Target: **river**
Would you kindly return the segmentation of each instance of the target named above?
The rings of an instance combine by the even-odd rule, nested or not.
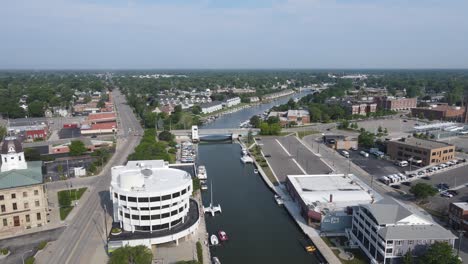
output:
[[[304,248],[307,239],[285,209],[277,205],[273,198],[273,194],[259,175],[254,173],[254,168],[252,164],[245,165],[240,162],[240,156],[241,150],[240,145],[228,143],[201,143],[199,147],[199,162],[206,166],[208,178],[213,184],[214,205],[220,204],[222,208],[222,214],[218,214],[214,217],[207,214],[206,219],[207,229],[210,235],[215,234],[220,230],[224,230],[229,235],[229,240],[221,245],[211,248],[211,254],[218,257],[223,264],[235,263],[252,264],[266,263],[270,264],[297,263],[319,263],[315,256],[307,253]],[[209,189],[202,194],[204,206],[208,206],[210,201],[210,194]]]
[[[223,128],[238,128],[240,123],[245,121],[249,119],[255,115],[260,114],[276,105],[281,104],[285,104],[289,99],[294,98],[300,98],[310,93],[309,89],[300,93],[298,93],[288,96],[282,97],[274,101],[267,103],[254,106],[240,110],[236,112],[230,114],[226,114],[218,118],[214,121],[210,123],[203,125],[202,128],[212,129]]]

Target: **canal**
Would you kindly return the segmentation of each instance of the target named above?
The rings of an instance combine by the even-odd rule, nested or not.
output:
[[[209,129],[224,128],[238,128],[241,122],[243,122],[249,119],[253,116],[264,112],[272,108],[273,106],[287,103],[289,99],[294,98],[300,98],[305,96],[311,92],[307,89],[306,91],[277,99],[268,103],[258,105],[243,109],[236,112],[230,114],[226,114],[218,118],[214,121],[210,123],[206,124],[201,127]]]
[[[220,230],[224,230],[229,237],[228,241],[219,246],[210,248],[212,256],[217,256],[223,264],[251,264],[266,263],[271,264],[276,263],[280,264],[287,263],[319,263],[316,257],[307,253],[304,248],[307,239],[285,209],[277,205],[273,198],[273,194],[259,175],[254,173],[254,168],[252,164],[245,165],[240,162],[240,156],[241,150],[240,145],[228,143],[204,144],[199,144],[199,163],[206,166],[208,178],[213,184],[213,201],[215,205],[220,204],[222,208],[222,214],[217,214],[214,218],[210,215],[205,215],[208,233],[215,234]],[[210,194],[209,189],[202,194],[204,206],[208,206],[210,201]]]

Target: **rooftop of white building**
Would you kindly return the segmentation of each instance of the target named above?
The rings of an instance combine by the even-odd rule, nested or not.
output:
[[[112,180],[111,185],[115,188],[117,188],[123,191],[132,192],[162,192],[179,188],[179,186],[186,184],[191,181],[191,176],[187,171],[171,168],[169,168],[169,164],[162,160],[144,160],[140,161],[129,161],[126,166],[117,166],[112,168]]]
[[[330,197],[335,207],[342,207],[351,206],[364,203],[371,203],[373,199],[372,195],[352,177],[341,174],[335,174],[331,175],[327,174],[325,175],[288,175],[288,178],[298,193],[306,204],[311,205],[317,202],[322,203],[330,203]]]

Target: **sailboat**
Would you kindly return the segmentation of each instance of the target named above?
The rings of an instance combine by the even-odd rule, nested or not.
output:
[[[210,214],[214,217],[216,212],[222,212],[221,207],[219,204],[216,206],[213,205],[213,196],[212,179],[210,182],[210,192],[211,194],[210,203],[209,207],[204,207],[203,209],[205,213],[212,213]]]

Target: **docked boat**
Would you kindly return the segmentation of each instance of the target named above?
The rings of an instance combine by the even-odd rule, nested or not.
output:
[[[219,241],[216,235],[212,234],[214,235],[211,235],[210,239],[211,245],[218,245],[219,243]]]
[[[221,263],[219,259],[220,258],[214,257],[212,257],[212,263],[215,264],[221,264]]]
[[[208,187],[206,183],[204,182],[199,183],[201,184],[201,190],[208,190]]]
[[[210,201],[210,205],[207,207],[203,207],[204,214],[205,213],[209,213],[214,217],[217,212],[221,213],[222,211],[221,206],[218,204],[217,206],[213,205],[213,189],[212,182],[211,180],[210,189],[210,197],[211,195]]]
[[[315,246],[308,245],[310,246],[306,246],[305,249],[308,253],[312,253],[316,251],[316,250]]]
[[[198,165],[197,175],[198,179],[202,180],[206,180],[207,178],[206,167],[202,165],[200,165],[199,167]]]
[[[258,170],[256,169],[254,169],[254,173],[257,174],[258,174]]]
[[[228,239],[228,237],[226,233],[224,232],[226,231],[221,230],[218,232],[219,240],[222,241],[227,241]]]
[[[279,195],[275,194],[274,197],[275,200],[278,205],[283,205],[284,203],[282,199]]]
[[[245,155],[241,157],[241,162],[245,164],[249,163],[253,163],[253,159],[249,156],[247,155]]]

